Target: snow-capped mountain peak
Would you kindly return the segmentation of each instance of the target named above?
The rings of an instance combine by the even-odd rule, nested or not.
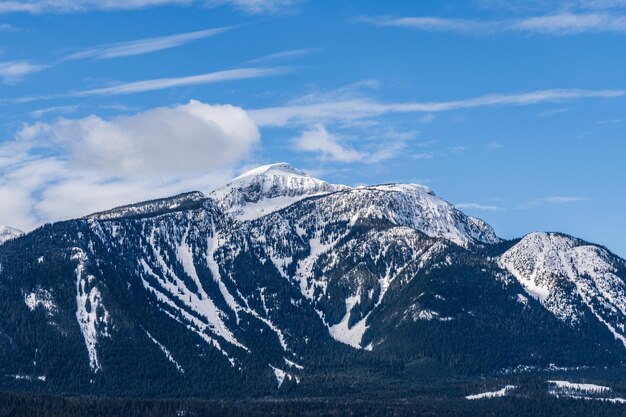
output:
[[[311,177],[303,171],[302,171],[285,162],[274,163],[260,166],[245,172],[231,181],[231,183],[248,178],[262,176],[268,176],[272,175],[279,176],[284,176]]]
[[[624,262],[606,249],[563,234],[538,232],[529,234],[500,257],[500,264],[513,275],[530,295],[537,299],[558,318],[574,325],[581,321],[585,315],[595,316],[614,336],[626,346],[626,285],[620,276],[624,276]]]
[[[221,208],[242,220],[251,220],[265,215],[290,205],[304,198],[321,195],[348,189],[346,186],[329,184],[328,182],[312,177],[287,163],[276,163],[258,167],[247,172],[234,179],[224,186],[212,192],[209,196],[216,200]]]
[[[0,245],[8,240],[21,236],[24,232],[20,230],[6,226],[0,225]]]

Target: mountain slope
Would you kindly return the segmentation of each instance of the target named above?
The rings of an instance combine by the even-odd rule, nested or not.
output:
[[[605,249],[565,235],[554,233],[533,233],[528,235],[501,256],[500,261],[503,267],[513,274],[529,295],[537,299],[550,311],[561,320],[576,325],[590,315],[605,325],[615,338],[626,346],[626,285],[623,278],[626,274],[626,263]]]
[[[125,206],[79,219],[45,226],[0,246],[0,360],[0,382],[4,387],[118,395],[192,395],[220,397],[298,393],[305,396],[344,388],[346,374],[351,385],[384,389],[397,380],[407,390],[427,368],[441,375],[475,374],[525,366],[619,366],[626,358],[626,349],[621,341],[624,319],[624,262],[604,249],[572,238],[550,234],[531,235],[518,242],[502,242],[488,224],[464,214],[423,186],[395,184],[353,188],[331,185],[283,163],[254,169],[207,196],[197,192]]]
[[[17,229],[6,226],[0,225],[0,245],[8,240],[16,238],[22,235],[23,233],[22,231]]]

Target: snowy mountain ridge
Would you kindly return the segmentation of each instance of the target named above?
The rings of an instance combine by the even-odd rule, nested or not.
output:
[[[108,220],[117,219],[127,217],[153,215],[176,211],[207,199],[200,191],[192,191],[194,192],[183,193],[176,196],[152,200],[118,207],[108,210],[91,214],[85,217],[85,219]]]
[[[11,227],[0,225],[0,244],[1,244],[11,239],[17,238],[18,237],[24,234],[22,231]]]

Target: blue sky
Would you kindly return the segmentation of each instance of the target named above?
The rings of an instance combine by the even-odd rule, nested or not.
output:
[[[626,0],[530,1],[471,0],[465,1],[187,0],[0,0],[0,223],[28,230],[46,221],[70,218],[124,203],[195,189],[208,191],[249,167],[284,160],[328,181],[353,185],[393,182],[419,182],[430,186],[438,195],[492,224],[501,237],[516,237],[535,230],[562,231],[602,244],[625,257],[626,143],[624,132],[626,113]]]

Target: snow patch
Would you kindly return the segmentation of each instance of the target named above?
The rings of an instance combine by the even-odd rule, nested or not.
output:
[[[76,315],[86,346],[89,358],[89,363],[91,370],[95,373],[101,371],[101,364],[98,357],[97,350],[98,336],[110,337],[108,331],[108,327],[110,319],[109,314],[102,301],[102,297],[100,291],[94,283],[96,277],[86,273],[87,259],[86,253],[81,248],[74,248],[74,254],[71,259],[79,262],[75,270],[76,278],[76,294],[77,308]]]
[[[330,335],[336,340],[340,342],[351,346],[358,349],[361,349],[361,342],[364,334],[368,327],[366,324],[367,317],[365,317],[351,327],[349,327],[349,321],[352,309],[360,301],[360,292],[356,295],[349,297],[345,300],[346,312],[341,321],[337,324],[330,327],[329,328]]]
[[[155,339],[148,331],[144,329],[144,331],[150,340],[157,345],[164,354],[168,360],[172,363],[181,374],[183,374],[186,372],[184,370],[173,357],[168,349],[162,344]]]
[[[513,385],[508,385],[503,388],[497,391],[486,392],[467,396],[465,398],[469,400],[475,400],[489,398],[494,398],[503,397],[507,395],[509,391],[516,389],[517,387]]]
[[[290,380],[288,381],[295,380],[297,384],[298,383],[300,382],[299,378],[294,376],[287,372],[271,365],[270,363],[269,366],[273,371],[277,382],[278,388],[280,388],[284,382],[286,380]]]
[[[33,311],[39,307],[43,308],[48,316],[53,316],[58,310],[58,308],[54,301],[53,297],[50,291],[42,288],[38,288],[33,292],[25,294],[24,299],[26,305],[30,311]]]

